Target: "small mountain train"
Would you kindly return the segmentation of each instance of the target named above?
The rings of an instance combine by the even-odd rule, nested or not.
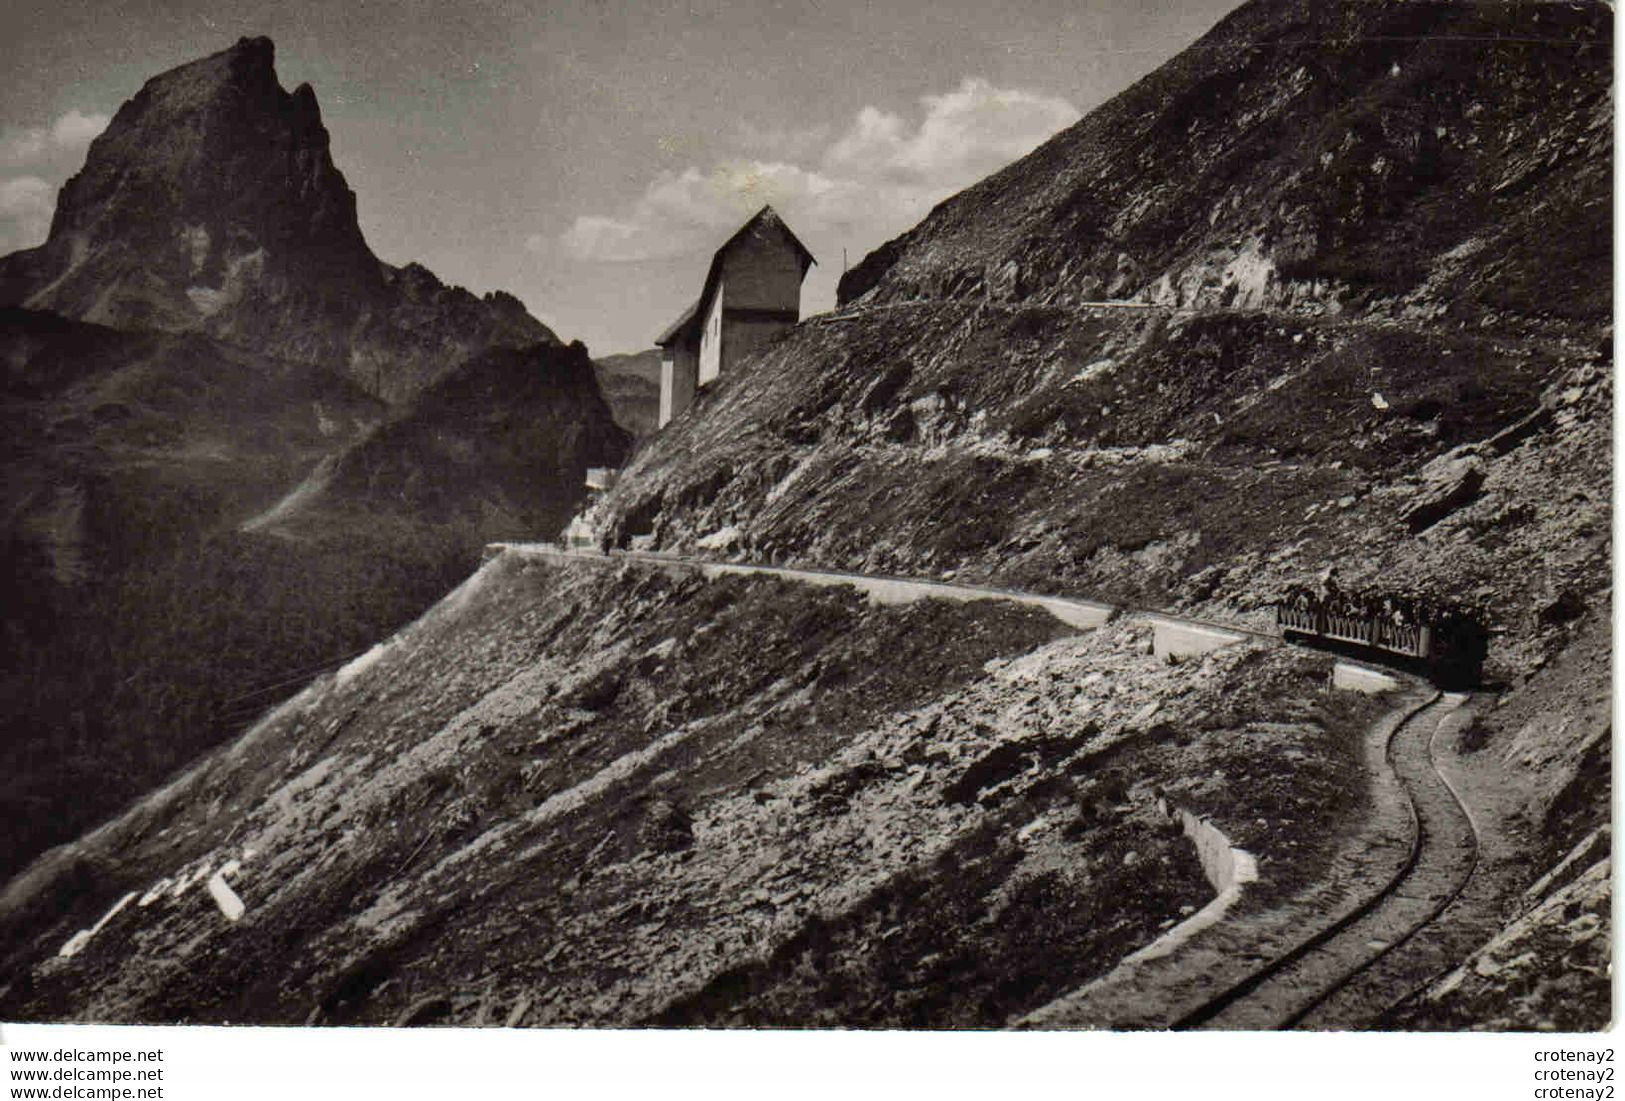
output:
[[[1479,683],[1489,635],[1479,615],[1450,603],[1414,596],[1371,592],[1316,592],[1296,586],[1274,605],[1276,622],[1285,640],[1308,643],[1351,656],[1363,656],[1425,675],[1443,687],[1470,687]]]

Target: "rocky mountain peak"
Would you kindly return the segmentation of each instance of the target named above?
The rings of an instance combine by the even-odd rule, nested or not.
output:
[[[0,260],[0,304],[20,305],[120,328],[198,331],[282,358],[330,365],[391,401],[409,397],[473,354],[492,346],[517,347],[556,339],[514,300],[487,302],[442,282],[419,264],[400,274],[374,257],[358,226],[355,195],[335,164],[315,91],[306,83],[286,92],[275,73],[275,46],[268,37],[243,38],[230,48],[155,76],[119,109],[106,131],[92,143],[84,167],[62,187],[47,243]]]
[[[246,265],[269,261],[377,282],[377,264],[365,245],[356,219],[355,196],[331,161],[329,140],[313,90],[307,84],[291,95],[280,86],[274,68],[274,46],[268,38],[245,38],[227,50],[155,77],[121,108],[106,132],[92,145],[84,168],[63,187],[46,250],[66,253],[137,248],[187,300],[149,319],[169,329],[216,307],[228,281]],[[142,320],[115,315],[95,320]]]

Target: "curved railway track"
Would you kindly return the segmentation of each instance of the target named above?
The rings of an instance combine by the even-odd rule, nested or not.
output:
[[[1478,834],[1468,809],[1434,763],[1434,743],[1443,720],[1467,700],[1465,693],[1435,694],[1406,714],[1387,740],[1386,759],[1408,806],[1411,825],[1409,851],[1400,866],[1375,892],[1326,926],[1166,1026],[1175,1029],[1213,1028],[1251,1030],[1358,1028],[1395,1002],[1395,991],[1408,991],[1454,962],[1435,945],[1422,945],[1417,939],[1465,890],[1478,861]],[[1033,594],[820,569],[713,563],[654,553],[621,551],[599,558],[639,560],[658,565],[714,566],[790,577],[898,581],[989,597],[1031,598]],[[1252,629],[1175,616],[1167,618],[1277,641],[1279,636]],[[1146,609],[1093,605],[1120,614],[1148,614]],[[547,552],[572,557],[578,553],[547,548]]]
[[[1435,767],[1434,745],[1442,720],[1466,701],[1465,694],[1436,695],[1410,713],[1389,738],[1386,756],[1408,800],[1412,825],[1411,847],[1399,869],[1377,892],[1332,923],[1172,1023],[1174,1029],[1208,1028],[1262,1030],[1359,1027],[1394,1000],[1393,990],[1408,990],[1449,962],[1430,951],[1407,951],[1407,947],[1450,906],[1467,886],[1478,860],[1478,833],[1472,817],[1450,783]]]

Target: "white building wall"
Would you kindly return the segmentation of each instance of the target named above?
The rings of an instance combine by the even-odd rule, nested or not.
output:
[[[720,376],[722,364],[721,352],[722,344],[722,315],[726,289],[720,280],[702,330],[699,359],[698,384],[701,388]]]
[[[696,341],[680,340],[663,348],[659,420],[659,426],[663,427],[686,410],[693,402],[697,384],[698,362],[698,349]]]
[[[668,349],[662,359],[661,368],[659,407],[657,427],[663,427],[672,420],[676,412],[674,408],[675,364],[675,354]]]

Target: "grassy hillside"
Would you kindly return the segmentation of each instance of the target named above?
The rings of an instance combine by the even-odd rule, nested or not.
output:
[[[10,1019],[369,1023],[504,1020],[523,1003],[523,1024],[725,1024],[1000,1025],[1102,972],[1212,895],[1190,847],[1157,808],[1158,797],[1229,822],[1236,842],[1265,853],[1275,890],[1307,883],[1366,802],[1357,738],[1373,708],[1328,695],[1324,657],[1249,645],[1176,666],[1153,659],[1144,627],[1122,626],[1070,638],[1046,614],[998,603],[873,606],[851,590],[607,565],[546,563],[498,558],[408,631],[307,691],[240,740],[93,836],[45,861],[0,899],[8,925],[0,1010]],[[245,862],[234,882],[248,912],[231,926],[201,889],[116,917],[71,961],[51,954],[123,893],[236,856]]]

